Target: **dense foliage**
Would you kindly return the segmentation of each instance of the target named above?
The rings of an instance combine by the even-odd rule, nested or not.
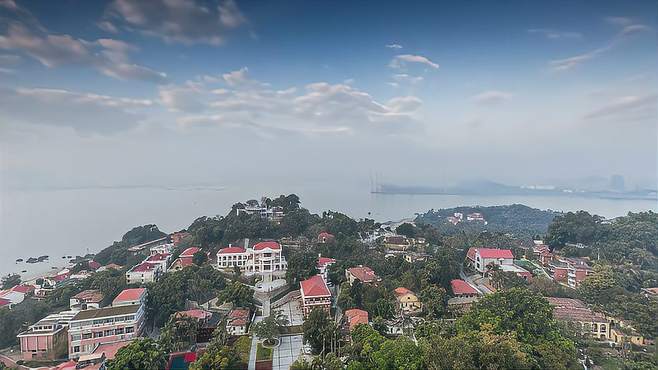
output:
[[[168,319],[171,314],[184,309],[186,300],[200,302],[204,302],[218,295],[226,285],[224,277],[218,271],[207,265],[203,267],[191,266],[178,271],[173,271],[166,274],[156,282],[152,283],[147,286],[148,290],[147,311],[148,317],[156,326],[161,327]]]
[[[551,211],[545,211],[532,208],[518,204],[512,205],[484,207],[477,206],[475,207],[460,207],[436,210],[431,210],[416,217],[416,223],[421,223],[430,224],[438,228],[441,233],[451,234],[465,232],[475,233],[487,230],[490,231],[499,231],[516,235],[528,237],[545,233],[556,214]],[[461,222],[456,225],[453,225],[447,221],[447,217],[451,216],[455,213],[462,213],[466,219],[466,215],[474,212],[481,213],[487,222],[487,224],[480,222]]]
[[[114,263],[123,266],[131,266],[141,261],[142,257],[131,254],[128,250],[131,246],[137,245],[166,236],[166,234],[159,230],[156,225],[146,225],[133,228],[125,234],[120,241],[116,241],[110,246],[102,250],[94,256],[94,260],[103,265]]]

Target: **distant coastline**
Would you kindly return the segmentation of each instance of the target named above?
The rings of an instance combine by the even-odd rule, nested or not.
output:
[[[371,189],[371,194],[393,194],[416,195],[443,195],[466,196],[547,196],[568,197],[591,198],[614,200],[627,200],[658,201],[658,194],[657,190],[645,189],[632,191],[586,190],[552,187],[543,188],[539,187],[529,187],[513,186],[485,181],[473,182],[451,187],[407,186],[403,186],[391,184],[378,184],[375,188]]]

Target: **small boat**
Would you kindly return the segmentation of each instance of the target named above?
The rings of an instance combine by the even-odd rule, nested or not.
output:
[[[17,264],[18,262],[22,262],[25,261],[21,258],[17,258],[19,259],[16,259]]]
[[[21,273],[25,273],[28,271],[26,270],[22,270]]]

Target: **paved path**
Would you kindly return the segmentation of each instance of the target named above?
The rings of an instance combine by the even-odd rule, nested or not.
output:
[[[280,337],[280,345],[273,350],[272,370],[286,370],[290,368],[292,364],[301,354],[303,345],[303,335],[294,335],[292,336],[286,336]]]
[[[252,341],[250,351],[249,361],[248,366],[248,370],[255,370],[256,359],[257,347],[259,340],[255,333],[252,332]],[[255,324],[263,319],[263,317],[261,316],[256,316],[254,319],[253,324],[252,322],[251,327]]]

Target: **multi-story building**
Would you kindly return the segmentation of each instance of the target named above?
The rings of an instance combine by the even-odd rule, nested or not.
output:
[[[193,265],[193,257],[195,253],[196,253],[202,250],[198,247],[189,247],[182,252],[179,256],[172,264],[170,269],[177,271],[189,266]]]
[[[256,244],[252,247],[244,248],[231,246],[219,250],[217,254],[217,263],[219,268],[224,269],[230,269],[236,266],[246,273],[251,274],[268,273],[285,270],[287,269],[287,263],[282,251],[281,245],[275,241],[264,241]],[[245,244],[248,245],[248,240]]]
[[[383,243],[385,247],[392,250],[396,250],[405,251],[410,248],[412,244],[410,240],[406,236],[400,235],[391,235],[384,237]]]
[[[157,280],[162,273],[162,268],[160,264],[155,264],[146,262],[142,262],[126,272],[126,279],[128,284],[144,284],[154,282]]]
[[[127,306],[110,307],[91,310],[80,311],[72,318],[69,324],[68,334],[69,342],[68,348],[69,354],[69,358],[78,358],[79,356],[92,353],[97,346],[103,343],[115,342],[133,338],[139,336],[143,328],[145,320],[145,310],[143,305],[125,305]]]
[[[67,354],[68,340],[68,327],[70,320],[79,312],[75,311],[64,311],[57,314],[53,314],[49,315],[30,326],[24,331],[17,335],[21,348],[21,352],[24,361],[47,361],[64,358]]]
[[[572,322],[579,325],[583,334],[588,334],[595,338],[599,339],[610,340],[610,328],[611,324],[609,320],[601,313],[593,311],[585,305],[582,301],[575,299],[565,298],[547,297],[547,299],[553,307],[553,316],[558,320]]]
[[[359,280],[365,284],[375,284],[382,280],[375,273],[371,268],[365,266],[359,265],[359,266],[347,269],[345,272],[347,280],[351,286],[355,280]]]
[[[143,305],[146,303],[147,293],[147,288],[129,288],[125,289],[116,296],[112,303],[112,307],[135,305]]]
[[[152,254],[143,261],[150,264],[158,265],[160,267],[161,273],[166,273],[171,254],[169,253],[154,253],[156,254]]]
[[[250,310],[245,308],[237,308],[232,310],[231,310],[227,316],[226,326],[226,330],[228,334],[238,336],[247,334],[250,321]]]
[[[414,292],[404,287],[399,287],[394,290],[394,294],[396,299],[396,308],[398,312],[404,315],[411,315],[420,313],[422,309],[422,303]]]
[[[317,268],[324,281],[329,285],[331,285],[331,284],[328,280],[328,267],[336,263],[336,260],[332,258],[327,257],[323,257],[319,254],[317,264]]]
[[[282,220],[285,215],[283,208],[278,206],[273,207],[269,207],[262,205],[257,205],[253,206],[247,205],[243,208],[236,209],[237,215],[245,214],[252,215],[257,214],[263,219],[278,223]]]
[[[331,307],[331,293],[328,288],[326,283],[320,275],[315,275],[306,280],[305,280],[300,283],[300,289],[304,316],[306,316],[314,309],[318,308],[329,312]]]
[[[354,308],[355,309],[349,309],[344,312],[344,316],[346,321],[346,327],[350,333],[357,325],[361,324],[365,324],[367,325],[369,321],[369,317],[368,312],[363,310]]]
[[[467,257],[471,262],[477,271],[484,274],[488,271],[488,266],[493,265],[513,265],[514,256],[510,249],[479,248],[468,248]]]
[[[70,310],[77,310],[96,309],[100,308],[101,304],[103,300],[104,296],[99,290],[85,290],[81,292],[70,298]]]

